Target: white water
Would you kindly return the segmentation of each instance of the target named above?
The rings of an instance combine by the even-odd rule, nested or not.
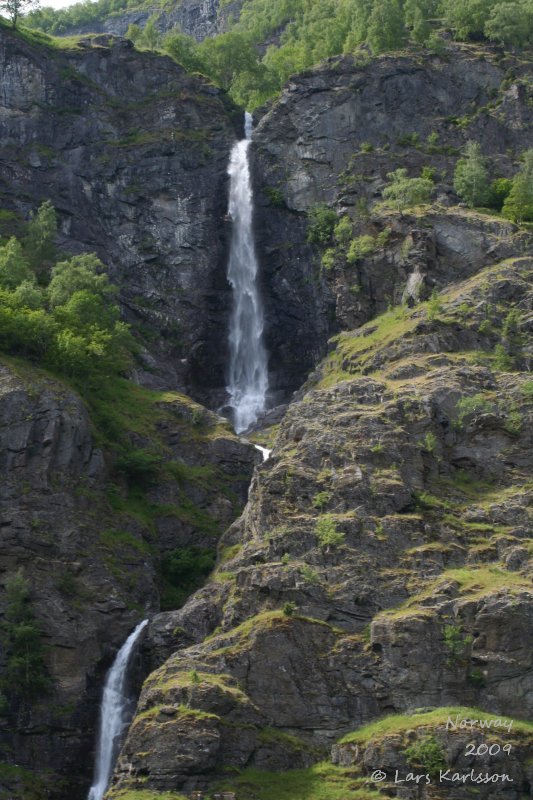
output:
[[[233,228],[228,269],[228,278],[233,290],[233,307],[230,322],[229,341],[230,361],[228,390],[235,431],[239,433],[249,428],[264,410],[268,385],[267,356],[262,338],[264,322],[262,305],[257,283],[258,266],[253,239],[252,220],[253,198],[249,170],[248,151],[252,129],[252,117],[247,113],[245,117],[245,139],[236,143],[232,149],[228,171],[230,179],[229,214],[233,222]]]
[[[141,633],[149,621],[145,620],[134,629],[117,654],[115,660],[106,677],[101,708],[100,725],[93,783],[88,795],[88,800],[101,800],[108,786],[121,742],[121,736],[130,719],[129,708],[129,699],[126,695],[126,683],[128,664],[136,643]]]
[[[255,448],[261,452],[263,458],[263,462],[265,462],[269,457],[272,451],[271,449],[268,449],[256,444]]]

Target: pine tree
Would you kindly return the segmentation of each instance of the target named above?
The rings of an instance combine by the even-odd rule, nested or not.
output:
[[[454,175],[454,188],[458,195],[466,202],[469,207],[477,207],[486,205],[490,199],[490,186],[485,161],[481,153],[480,144],[469,140],[465,148],[465,157],[458,161]]]
[[[523,158],[523,166],[513,179],[512,186],[508,196],[505,200],[502,211],[505,216],[517,222],[533,220],[533,148],[524,153]]]

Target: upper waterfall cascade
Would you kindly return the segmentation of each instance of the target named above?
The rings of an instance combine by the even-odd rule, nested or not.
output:
[[[122,733],[131,719],[131,702],[126,693],[127,672],[131,656],[141,633],[149,621],[144,619],[129,636],[117,654],[114,662],[106,677],[101,707],[100,724],[93,782],[88,795],[88,800],[102,800],[109,783],[120,745]]]
[[[245,138],[235,144],[231,152],[228,172],[230,179],[229,214],[233,222],[233,227],[228,268],[228,278],[233,290],[233,307],[230,321],[229,338],[230,360],[228,389],[235,431],[239,433],[248,429],[265,409],[268,384],[267,355],[263,340],[264,316],[258,284],[258,265],[254,244],[252,223],[253,197],[249,167],[248,152],[252,131],[252,119],[250,114],[245,114]]]

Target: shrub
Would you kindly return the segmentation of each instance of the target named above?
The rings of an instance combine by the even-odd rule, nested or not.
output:
[[[376,242],[373,236],[369,235],[361,235],[351,241],[346,255],[347,261],[351,266],[358,261],[374,252],[376,248]]]
[[[290,601],[284,604],[282,608],[282,612],[285,616],[289,617],[293,615],[297,608],[296,602]]]
[[[343,216],[335,226],[334,231],[334,237],[336,242],[343,247],[347,247],[350,241],[352,234],[352,222],[348,216]]]
[[[203,580],[211,571],[215,563],[215,551],[210,548],[206,548],[193,545],[177,548],[165,554],[161,559],[160,572],[163,584],[161,594],[161,610],[169,610],[180,607],[191,592],[200,586]]]
[[[426,736],[412,744],[403,751],[409,765],[416,768],[420,768],[431,775],[439,774],[439,771],[446,768],[446,760],[444,751],[441,746],[433,736]]]
[[[44,661],[44,650],[41,640],[41,634],[31,606],[29,584],[20,571],[6,580],[6,609],[0,629],[0,633],[6,656],[6,665],[1,684],[2,688],[8,690],[15,699],[33,701],[50,688],[50,680],[47,674]]]
[[[442,311],[442,304],[441,299],[436,288],[432,292],[430,298],[427,303],[427,313],[428,319],[432,321],[436,319]]]
[[[313,498],[312,503],[315,508],[322,510],[329,502],[333,496],[331,491],[324,490],[317,493]]]
[[[325,204],[319,204],[312,207],[308,213],[308,218],[309,222],[307,232],[307,241],[314,244],[321,245],[327,244],[331,238],[337,219],[336,212]]]
[[[331,548],[335,548],[344,543],[345,537],[344,533],[337,530],[336,524],[334,518],[331,514],[324,514],[316,521],[315,531],[317,539],[320,545],[328,553]]]
[[[266,186],[263,191],[269,200],[272,206],[278,208],[282,208],[285,206],[285,202],[283,194],[281,190],[276,187]]]
[[[481,393],[480,393],[467,397],[460,398],[456,405],[457,418],[455,423],[457,427],[461,427],[467,417],[477,414],[490,412],[492,410],[493,406],[490,400]]]
[[[433,182],[424,177],[414,178],[409,178],[405,167],[386,174],[390,184],[383,191],[383,197],[386,203],[400,211],[406,208],[428,202],[434,187]]]

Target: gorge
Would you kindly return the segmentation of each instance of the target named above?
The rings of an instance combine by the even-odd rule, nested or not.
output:
[[[57,213],[54,265],[89,252],[97,253],[118,293],[111,297],[136,340],[126,369],[82,378],[14,345],[7,309],[20,309],[3,287],[0,324],[1,671],[0,734],[0,798],[4,800],[114,800],[207,800],[224,793],[239,800],[367,800],[405,796],[406,786],[371,781],[373,771],[431,773],[443,769],[502,772],[500,760],[488,753],[472,765],[465,748],[484,744],[483,730],[451,730],[447,719],[486,719],[491,743],[511,747],[504,766],[514,783],[496,787],[503,800],[531,795],[531,524],[531,230],[526,221],[513,221],[494,208],[467,206],[454,189],[454,175],[468,141],[480,142],[490,180],[513,180],[531,143],[531,59],[491,44],[446,42],[443,54],[420,50],[364,58],[360,53],[337,56],[292,77],[279,97],[254,111],[254,134],[243,139],[243,114],[221,89],[158,52],[136,50],[127,39],[89,35],[58,47],[3,26],[0,30],[1,253],[13,236],[29,254],[27,224],[47,199]],[[107,747],[95,748],[103,687],[125,676],[129,649],[143,629],[128,675],[137,706],[110,777]],[[37,631],[43,687],[25,698],[13,679],[14,625]],[[432,184],[424,203],[385,203],[395,170]],[[433,783],[413,789],[422,800],[467,800],[473,787]],[[44,332],[68,316],[51,303],[33,309]],[[215,409],[231,406],[238,436]],[[494,797],[494,787],[479,785],[476,797]],[[512,733],[489,722],[513,719]],[[53,296],[42,276],[33,284]]]

